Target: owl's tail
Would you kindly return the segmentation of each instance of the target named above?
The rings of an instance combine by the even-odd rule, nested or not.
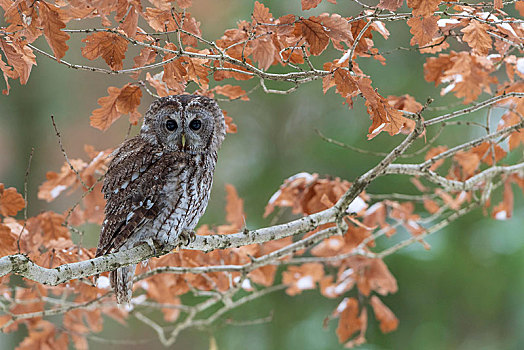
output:
[[[136,265],[130,265],[128,266],[119,268],[111,272],[110,273],[110,283],[115,293],[116,299],[118,304],[129,304],[132,296],[133,278],[135,274]]]

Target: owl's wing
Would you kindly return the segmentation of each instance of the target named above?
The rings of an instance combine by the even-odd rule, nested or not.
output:
[[[105,216],[97,249],[96,256],[100,256],[117,250],[128,241],[130,237],[144,225],[154,219],[158,214],[160,207],[159,201],[164,182],[172,166],[172,162],[166,161],[171,157],[165,157],[160,149],[156,148],[137,137],[126,141],[115,153],[115,155],[108,168],[102,190],[107,201],[105,209]]]

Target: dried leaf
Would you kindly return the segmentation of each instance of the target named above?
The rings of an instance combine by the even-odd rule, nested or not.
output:
[[[4,216],[13,216],[17,214],[21,210],[25,207],[25,202],[23,196],[17,192],[17,190],[13,187],[5,189],[4,184],[0,183],[0,214]]]
[[[511,218],[513,213],[514,205],[514,197],[513,192],[511,186],[511,181],[508,177],[504,183],[503,201],[497,205],[493,208],[492,217],[498,220],[505,220]]]
[[[9,226],[0,223],[0,240],[2,243],[0,246],[0,257],[1,257],[17,253],[18,252],[17,245],[18,236],[13,232]]]
[[[470,152],[477,154],[481,161],[486,164],[490,166],[494,165],[493,161],[498,162],[506,156],[508,153],[497,144],[493,144],[487,141],[471,149]],[[494,155],[493,153],[494,150]]]
[[[379,4],[377,6],[378,8],[394,11],[398,10],[402,5],[404,0],[380,0]]]
[[[497,128],[499,130],[520,123],[521,121],[520,117],[516,113],[509,111],[503,115],[501,120]],[[509,139],[509,150],[511,151],[518,147],[522,144],[524,144],[524,133],[522,130],[518,130],[511,133]]]
[[[316,289],[316,283],[321,281],[324,276],[324,268],[322,264],[318,263],[307,263],[300,266],[289,266],[287,270],[282,273],[283,283],[289,286],[286,290],[286,294],[293,296],[300,293],[304,290]]]
[[[399,322],[397,318],[389,308],[381,302],[382,301],[375,295],[371,297],[371,305],[375,314],[376,319],[380,322],[380,328],[383,333],[388,333],[397,329]]]
[[[366,101],[367,110],[372,120],[372,124],[369,129],[368,140],[373,138],[378,135],[381,131],[386,131],[391,135],[398,134],[407,124],[408,119],[402,116],[402,112],[391,107],[385,98],[378,94],[371,86],[371,80],[367,78],[363,78],[357,81],[357,84]]]
[[[427,17],[432,15],[438,8],[439,3],[440,4],[441,0],[407,0],[407,6],[413,9],[412,13],[414,17],[415,16],[420,16]]]
[[[309,45],[311,54],[314,55],[319,55],[326,49],[329,42],[329,38],[321,22],[321,18],[312,16],[307,19],[303,19],[296,25],[295,30],[295,34],[298,38],[301,34]]]
[[[439,211],[440,210],[440,206],[435,201],[428,198],[424,198],[423,203],[425,209],[431,214],[433,214]]]
[[[253,49],[252,54],[253,60],[258,63],[260,68],[266,70],[275,62],[278,55],[277,49],[274,44],[272,39],[268,36],[262,36],[250,42],[252,49]]]
[[[225,96],[232,100],[241,99],[239,100],[247,101],[250,99],[249,98],[246,93],[247,92],[240,87],[241,86],[235,86],[228,84],[225,85],[217,86],[216,87],[212,89],[217,93]]]
[[[66,333],[57,334],[57,329],[55,325],[48,321],[39,319],[29,329],[29,333],[25,339],[20,343],[16,350],[52,349],[55,350],[68,350],[69,339]]]
[[[301,0],[302,10],[308,10],[316,7],[320,4],[322,0]]]
[[[413,38],[411,39],[410,43],[413,47],[416,43],[420,46],[424,46],[432,41],[434,36],[438,32],[438,27],[437,22],[440,16],[430,16],[426,17],[413,17],[408,20],[407,23],[411,28],[409,33],[413,34]]]
[[[492,47],[492,40],[490,36],[487,31],[490,29],[490,25],[473,20],[466,27],[461,30],[464,34],[463,39],[471,48],[475,50],[481,55],[487,55]]]
[[[141,115],[137,110],[142,96],[142,92],[139,86],[134,84],[128,83],[121,89],[118,97],[116,101],[116,107],[118,111],[122,114],[129,114],[131,124],[136,125]]]
[[[353,36],[351,31],[351,27],[347,19],[343,17],[338,14],[331,14],[331,15],[324,13],[319,16],[325,29],[325,32],[335,45],[340,41],[344,42],[349,46],[351,46],[353,41]]]
[[[354,334],[358,331],[362,329],[363,325],[359,316],[359,308],[358,301],[354,298],[345,298],[337,307],[335,312],[340,315],[339,322],[336,331],[338,338],[340,343],[344,343]]]
[[[64,56],[69,47],[65,42],[71,37],[60,29],[67,27],[61,18],[61,15],[64,16],[63,12],[60,8],[43,1],[42,2],[38,2],[39,6],[42,26],[45,37],[55,56],[58,62]]]
[[[131,5],[128,12],[126,17],[119,27],[125,32],[127,36],[131,38],[135,38],[137,33],[137,28],[139,15],[135,7],[135,5]]]
[[[114,87],[108,87],[109,96],[99,98],[97,102],[102,107],[93,111],[90,117],[90,125],[94,127],[103,131],[107,130],[121,115],[117,108],[117,100],[119,97],[121,89]]]
[[[20,84],[25,85],[27,82],[33,65],[36,65],[36,60],[32,50],[22,43],[16,42],[8,42],[2,37],[0,37],[0,46],[7,60],[7,63],[13,67],[14,72],[9,72],[6,68],[2,69],[6,75],[13,79],[20,78]]]
[[[226,220],[237,229],[241,229],[245,223],[245,216],[243,208],[243,199],[239,198],[236,190],[231,184],[226,184],[225,186],[227,194],[226,199]]]
[[[117,71],[123,69],[123,61],[128,46],[128,42],[117,34],[105,32],[96,32],[81,40],[87,45],[81,49],[83,56],[89,60],[93,60],[99,57],[102,57],[112,70]]]
[[[271,23],[272,21],[273,15],[270,13],[268,8],[258,1],[255,1],[253,13],[252,15],[254,20],[258,23]]]
[[[436,146],[438,147],[431,148],[426,154],[425,159],[426,161],[448,150],[448,146]],[[445,159],[440,159],[436,161],[430,166],[430,170],[434,171],[437,169],[444,163]]]

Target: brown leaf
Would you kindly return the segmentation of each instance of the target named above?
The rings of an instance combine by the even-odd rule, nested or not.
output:
[[[343,17],[338,14],[334,14],[330,15],[325,13],[319,16],[325,29],[325,32],[335,45],[340,41],[344,42],[349,46],[351,46],[353,41],[353,36],[351,31],[351,27],[347,19]]]
[[[515,112],[509,111],[503,115],[501,120],[497,128],[499,130],[517,124],[521,122],[520,118]],[[524,144],[524,131],[518,130],[511,133],[509,139],[509,151],[513,150],[519,146],[520,144]]]
[[[93,60],[99,57],[102,57],[112,70],[117,71],[123,69],[123,61],[128,46],[128,42],[117,34],[105,32],[96,32],[81,40],[87,45],[81,49],[82,55],[88,59]]]
[[[428,198],[424,198],[423,203],[425,209],[431,214],[433,214],[439,211],[440,210],[440,206],[435,201]]]
[[[350,298],[345,298],[337,307],[335,313],[340,314],[339,322],[336,331],[338,338],[340,343],[344,343],[355,333],[363,328],[363,325],[359,316],[359,308],[358,301],[354,297]]]
[[[498,162],[506,156],[507,152],[498,145],[496,144],[492,144],[486,141],[479,145],[471,149],[471,152],[477,154],[482,162],[490,166],[494,165],[492,161]],[[493,154],[493,149],[494,151],[494,157]]]
[[[493,208],[492,217],[498,220],[505,220],[511,218],[513,213],[514,205],[514,197],[513,192],[511,186],[511,182],[509,178],[507,178],[504,184],[503,201],[497,205]]]
[[[57,240],[61,238],[64,238],[69,241],[71,237],[68,228],[63,225],[66,216],[50,211],[42,213],[35,217],[29,218],[27,225],[29,232],[36,232],[44,237],[45,241],[48,242],[52,240]]]
[[[126,17],[119,27],[125,32],[127,36],[131,38],[135,38],[137,33],[137,28],[139,15],[134,5],[131,5]]]
[[[260,68],[266,70],[274,63],[277,55],[278,55],[277,50],[270,36],[262,36],[250,42],[252,49],[253,49],[252,54],[253,60],[258,63]]]
[[[158,74],[157,74],[153,77],[151,76],[149,72],[147,72],[146,75],[146,81],[153,87],[154,87],[157,93],[160,97],[164,97],[169,95],[168,91],[168,87],[167,84],[162,81]]]
[[[437,22],[440,16],[430,16],[426,17],[413,17],[408,20],[407,23],[411,28],[409,33],[413,34],[413,38],[411,39],[410,43],[413,47],[416,43],[420,46],[424,46],[432,41],[434,36],[438,32],[438,27]]]
[[[322,264],[318,263],[307,263],[300,266],[289,266],[287,270],[282,273],[282,282],[290,287],[286,288],[286,293],[291,296],[299,294],[304,290],[316,289],[316,283],[321,281],[324,276],[324,268]]]
[[[449,148],[446,146],[436,146],[438,147],[431,148],[426,154],[425,159],[426,161],[446,151]],[[430,170],[434,171],[438,168],[444,163],[445,159],[440,159],[436,161],[430,166]]]
[[[492,40],[490,36],[487,31],[491,28],[488,24],[484,23],[474,20],[473,20],[465,28],[461,29],[462,34],[464,32],[463,39],[470,47],[476,51],[481,55],[487,55],[492,47]]]
[[[18,252],[17,245],[18,236],[13,232],[9,226],[0,223],[0,240],[2,243],[0,246],[0,257],[1,257],[17,253]]]
[[[0,37],[0,47],[4,53],[8,64],[12,66],[14,71],[10,72],[5,69],[2,69],[6,75],[13,79],[20,78],[20,84],[25,85],[27,82],[33,65],[36,65],[36,60],[32,50],[24,44],[19,42],[8,42],[2,37]]]
[[[254,20],[258,23],[271,23],[272,21],[273,15],[270,13],[268,8],[258,1],[255,1],[253,13],[252,15]]]
[[[375,314],[376,319],[380,322],[380,328],[383,333],[388,333],[397,329],[399,322],[397,318],[389,308],[385,305],[382,302],[376,295],[371,297],[371,305]]]
[[[233,119],[229,116],[228,116],[226,111],[224,109],[223,112],[226,124],[226,132],[229,133],[237,133],[237,126],[233,121]]]
[[[380,0],[379,4],[377,6],[378,8],[385,9],[392,11],[396,11],[397,10],[401,7],[404,0]]]
[[[420,48],[419,52],[424,53],[435,53],[440,52],[449,48],[449,44],[446,40],[446,37],[442,36],[438,36],[440,37],[434,37],[431,42],[428,43],[424,48]]]
[[[246,91],[244,90],[239,86],[235,86],[228,84],[227,84],[225,85],[216,86],[216,87],[212,89],[217,93],[226,96],[232,100],[240,99],[241,100],[248,101],[249,97],[246,95]]]
[[[136,125],[141,115],[137,110],[142,96],[142,92],[139,86],[134,84],[128,83],[121,89],[118,97],[116,101],[116,107],[118,111],[122,114],[129,114],[131,124]]]
[[[424,74],[425,80],[429,82],[434,81],[436,86],[441,83],[444,76],[445,72],[453,66],[453,62],[451,60],[451,56],[448,54],[441,54],[437,57],[428,57],[424,66]]]
[[[387,100],[377,93],[371,86],[371,80],[367,78],[363,78],[356,81],[360,91],[366,100],[367,111],[372,120],[372,124],[369,129],[368,140],[373,138],[378,135],[381,131],[386,131],[391,135],[398,134],[407,124],[408,119],[402,116],[402,112],[391,107]]]
[[[380,259],[357,258],[350,260],[349,265],[351,267],[355,270],[358,288],[362,294],[369,296],[371,291],[375,291],[381,295],[385,295],[389,293],[394,293],[398,290],[398,286],[396,280],[389,270],[384,262]]]
[[[157,55],[156,51],[150,48],[146,47],[142,48],[139,55],[134,58],[135,66],[134,64],[133,68],[142,67],[151,63],[154,62]]]
[[[38,194],[38,198],[50,202],[59,196],[59,194],[74,184],[78,182],[78,178],[67,162],[64,163],[59,174],[51,171],[46,173],[47,180],[43,184],[39,186]],[[80,171],[84,169],[87,165],[82,159],[71,159],[70,161],[75,170]]]
[[[325,94],[327,90],[333,86],[336,86],[336,92],[346,99],[346,101],[351,101],[351,98],[358,93],[358,87],[355,80],[351,75],[350,71],[340,66],[337,63],[327,62],[324,65],[324,69],[334,73],[331,75],[326,75],[323,79],[323,91]]]
[[[68,350],[69,339],[66,333],[58,333],[55,325],[48,321],[41,319],[37,321],[29,328],[27,337],[20,343],[16,350],[52,349],[55,350]]]
[[[98,104],[102,107],[93,111],[90,117],[90,125],[103,131],[107,130],[121,115],[117,109],[117,100],[120,94],[121,89],[114,87],[108,87],[109,96],[102,97],[97,100]]]
[[[13,216],[17,214],[21,210],[25,207],[25,202],[23,196],[17,192],[17,190],[13,187],[5,189],[4,184],[0,183],[0,214],[4,216]]]
[[[64,16],[63,12],[60,8],[43,1],[42,2],[38,2],[39,6],[42,26],[45,37],[55,56],[58,62],[64,56],[69,47],[65,42],[71,37],[60,29],[67,27],[61,18],[61,15]]]
[[[241,229],[245,223],[245,216],[243,208],[243,199],[239,198],[235,187],[227,183],[225,186],[227,194],[226,199],[227,204],[225,208],[226,210],[226,220],[237,229]]]
[[[302,10],[308,10],[316,7],[320,4],[322,0],[301,0]]]
[[[208,59],[202,59],[196,58],[184,57],[183,59],[186,64],[187,75],[188,79],[193,81],[199,85],[202,89],[206,90],[209,86],[209,80],[208,75],[210,70],[204,65],[208,65],[209,61]],[[210,54],[209,50],[197,50],[189,47],[185,50],[191,52],[203,54]]]
[[[296,25],[295,30],[295,34],[298,38],[301,34],[303,36],[310,47],[310,51],[312,55],[319,55],[326,49],[329,42],[329,37],[321,23],[320,18],[312,16],[307,19],[303,19]]]
[[[438,9],[438,5],[442,0],[407,0],[407,6],[413,9],[412,13],[414,17],[415,16],[420,16],[427,17],[432,15]]]
[[[517,1],[515,4],[515,9],[519,12],[521,16],[524,16],[524,1]]]

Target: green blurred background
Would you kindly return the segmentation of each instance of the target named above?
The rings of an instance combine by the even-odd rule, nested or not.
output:
[[[383,336],[371,315],[367,335],[368,343],[361,349],[524,349],[524,221],[522,192],[515,187],[515,216],[509,221],[494,221],[477,210],[427,239],[432,249],[427,251],[420,245],[412,245],[385,260],[398,282],[399,292],[383,299],[401,321],[398,330]],[[360,98],[356,99],[354,108],[350,111],[333,91],[322,94],[321,81],[315,81],[288,95],[266,95],[260,90],[250,95],[250,101],[220,102],[238,126],[239,133],[228,135],[220,154],[211,201],[202,223],[219,224],[224,222],[224,183],[232,183],[245,201],[247,228],[266,226],[270,222],[262,218],[264,206],[285,178],[302,171],[340,177],[350,181],[373,166],[380,159],[342,149],[321,140],[314,131],[319,128],[326,136],[369,150],[384,151],[393,148],[404,136],[391,137],[383,133],[371,141],[365,140],[370,121]],[[37,54],[37,62],[25,87],[11,81],[11,94],[0,98],[0,181],[23,192],[24,174],[31,148],[35,148],[28,185],[29,216],[44,210],[64,211],[78,199],[78,193],[47,203],[36,199],[37,187],[44,181],[46,171],[58,171],[64,161],[50,119],[53,114],[63,136],[62,141],[70,158],[87,158],[83,150],[84,144],[93,144],[97,150],[118,145],[126,135],[128,124],[125,116],[104,133],[89,126],[89,117],[108,86],[120,87],[129,81],[127,77],[73,70]],[[316,291],[308,291],[292,299],[282,292],[265,297],[228,314],[227,319],[252,320],[273,314],[272,322],[251,326],[229,326],[220,321],[209,331],[192,331],[183,333],[175,345],[176,349],[203,349],[209,347],[210,335],[215,337],[219,349],[342,349],[335,334],[336,320],[323,329],[322,320],[331,313],[340,300],[325,299]],[[426,58],[415,51],[398,50],[386,55],[387,65],[383,66],[371,58],[358,58],[360,67],[372,77],[373,85],[383,96],[409,94],[422,103],[429,97],[435,98],[434,106],[451,106],[449,110],[460,109],[452,95],[440,96],[440,90],[424,80],[422,66]],[[228,28],[235,27],[238,20],[248,19],[253,8],[253,1],[196,1],[190,12],[200,21],[204,37],[215,40]],[[89,340],[93,349],[162,349],[153,331],[140,323],[133,322],[126,328],[106,319],[104,332],[96,336],[131,340],[131,344],[111,345]],[[297,1],[264,1],[275,17],[291,13],[308,16],[326,12],[335,12],[345,16],[356,16],[361,9],[353,3],[343,2],[336,6],[324,1],[318,8],[303,14]],[[410,33],[406,23],[386,23],[392,35],[387,41],[375,34],[375,45],[381,51],[388,51],[400,46],[409,47]],[[389,176],[378,180],[369,187],[368,193],[417,193],[407,177]],[[478,130],[456,126],[448,129],[436,144],[454,145],[468,137],[478,136]],[[80,57],[81,35],[75,35],[67,44],[71,47],[64,60],[74,63],[104,66],[103,61],[90,62]],[[13,348],[26,334],[22,326],[18,332],[0,335],[0,349]],[[85,245],[95,246],[98,238],[98,226],[86,226]],[[323,62],[341,56],[339,51],[312,60],[319,68]],[[403,231],[388,241],[379,241],[379,248],[408,236]],[[226,81],[248,89],[258,83],[254,80],[246,82]],[[129,67],[138,49],[129,47],[126,63]],[[144,93],[140,110],[143,114],[152,98]],[[485,110],[467,117],[471,120],[485,121]],[[35,45],[49,52],[46,41],[39,39]],[[291,87],[284,84],[268,83],[268,87],[283,89]],[[493,113],[495,126],[502,112],[495,109]],[[429,118],[443,112],[427,111],[424,116]],[[92,20],[86,27],[100,27],[100,22]],[[423,147],[423,140],[417,140],[413,150]],[[455,42],[451,47],[460,51],[463,47]],[[79,23],[69,23],[68,28],[79,28]],[[500,194],[494,194],[493,203],[500,201]],[[409,161],[422,161],[420,156]],[[429,129],[429,137],[436,131]],[[141,344],[140,339],[151,340]]]

